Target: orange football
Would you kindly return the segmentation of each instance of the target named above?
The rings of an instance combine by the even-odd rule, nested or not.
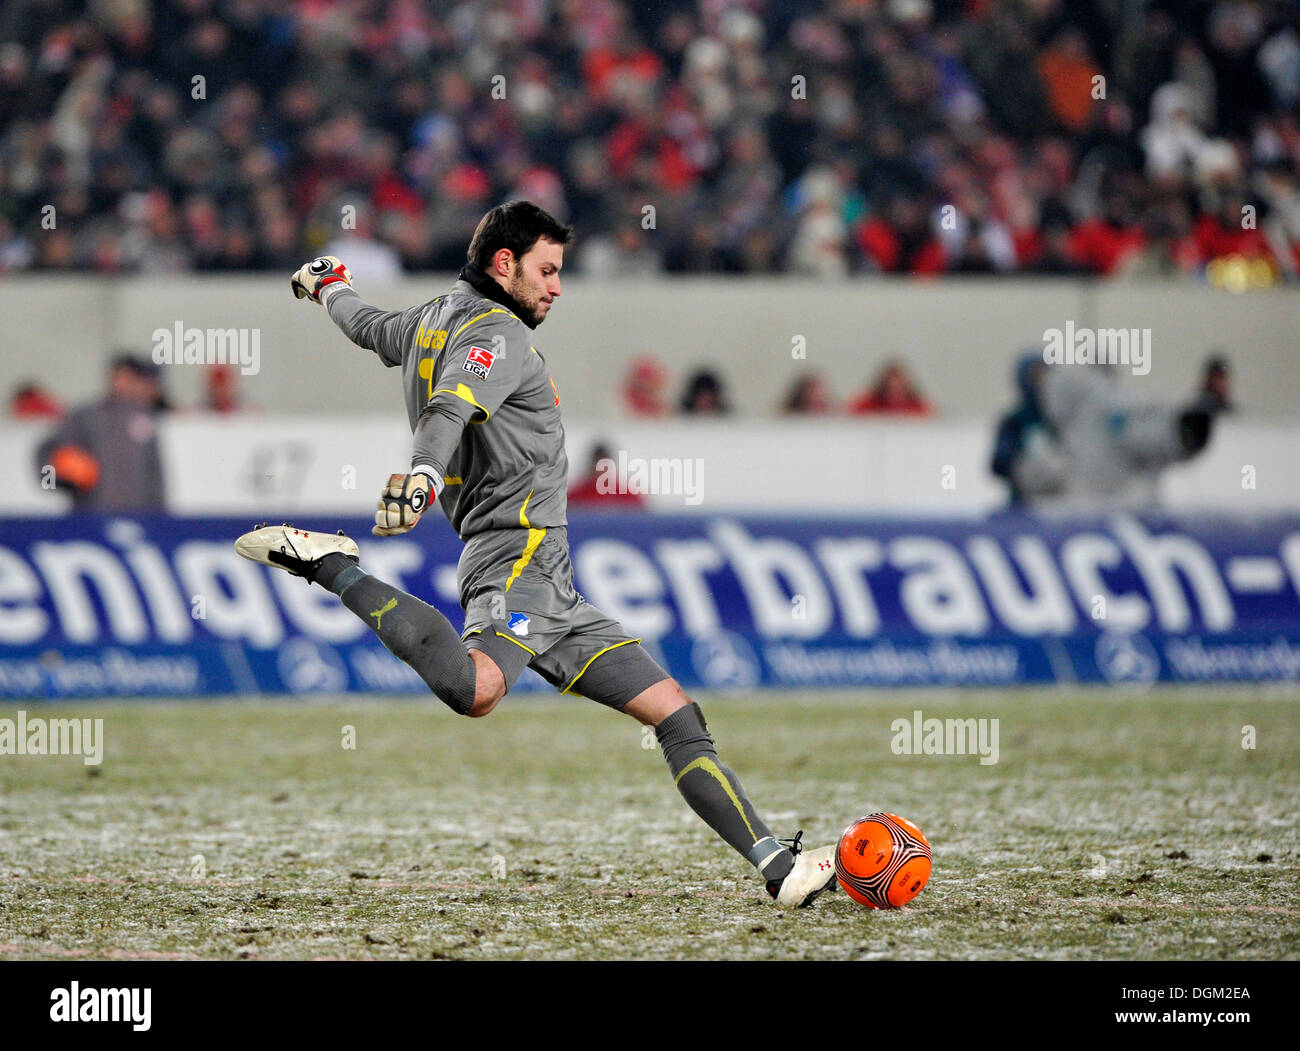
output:
[[[898,908],[910,902],[924,887],[930,876],[932,855],[928,840],[916,825],[894,814],[875,813],[851,823],[841,836],[835,858],[838,882],[852,899],[871,908]]]

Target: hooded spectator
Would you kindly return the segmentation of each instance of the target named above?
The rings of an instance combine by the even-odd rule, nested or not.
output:
[[[1059,493],[1063,487],[1063,470],[1057,445],[1054,425],[1044,416],[1041,399],[1041,388],[1046,368],[1042,351],[1027,351],[1016,363],[1015,380],[1019,396],[1018,405],[1000,419],[996,432],[991,463],[992,473],[1008,483],[1010,507],[1024,508],[1037,498]]]
[[[1198,396],[1195,400],[1194,407],[1212,416],[1226,412],[1233,412],[1235,408],[1233,400],[1231,367],[1226,357],[1220,352],[1216,352],[1207,360],[1203,370]]]
[[[708,369],[699,369],[688,378],[680,402],[682,412],[687,415],[727,415],[730,410],[722,388],[722,384],[716,373]]]
[[[814,373],[798,378],[791,387],[782,404],[782,412],[788,415],[824,415],[834,413],[836,409],[833,399],[823,379],[819,374]]]

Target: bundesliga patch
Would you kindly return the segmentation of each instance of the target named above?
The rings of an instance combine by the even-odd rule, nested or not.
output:
[[[481,379],[487,379],[495,359],[494,353],[486,349],[476,346],[470,346],[466,361],[463,367],[465,371],[469,372]]]
[[[526,637],[529,629],[530,619],[527,615],[521,612],[511,612],[509,616],[508,625],[511,632],[520,637]]]

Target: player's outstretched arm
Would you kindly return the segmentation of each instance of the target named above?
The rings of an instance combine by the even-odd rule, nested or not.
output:
[[[402,364],[404,350],[410,343],[424,307],[420,306],[397,312],[384,311],[365,302],[353,289],[351,271],[335,256],[322,256],[305,264],[291,276],[291,288],[297,298],[324,305],[332,320],[354,344],[374,352],[389,367]]]

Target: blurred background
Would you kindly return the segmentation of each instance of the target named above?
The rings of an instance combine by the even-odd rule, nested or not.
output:
[[[229,541],[264,517],[363,535],[378,485],[410,457],[397,380],[288,289],[288,274],[318,253],[340,255],[368,301],[394,310],[433,298],[451,283],[479,217],[505,199],[528,198],[576,227],[560,301],[537,336],[566,414],[576,568],[585,594],[644,635],[682,681],[713,686],[1289,680],[1300,674],[1300,414],[1300,7],[1266,0],[920,0],[604,2],[600,0],[301,0],[10,0],[0,13],[0,307],[5,320],[0,437],[0,696],[410,689],[418,686],[363,631],[234,557]],[[460,545],[442,520],[403,540],[366,546],[368,560],[458,617],[450,575]],[[1089,365],[1098,347],[1119,360]]]

